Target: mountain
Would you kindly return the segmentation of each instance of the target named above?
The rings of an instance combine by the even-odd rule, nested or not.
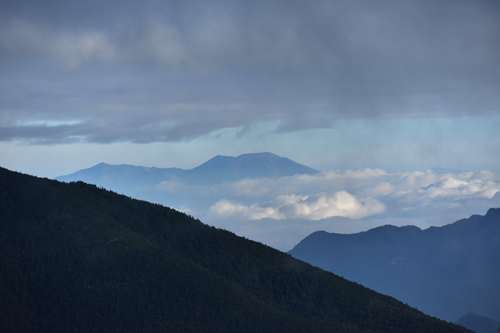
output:
[[[75,181],[82,181],[87,183],[94,184],[123,193],[134,194],[139,193],[162,181],[181,176],[186,171],[178,168],[162,168],[146,167],[122,164],[120,165],[113,165],[104,163],[100,163],[92,167],[80,170],[64,176],[58,177],[57,180],[66,182]]]
[[[250,154],[245,154],[235,157],[219,155],[196,167],[188,171],[186,177],[190,180],[197,183],[234,181],[249,178],[263,178],[291,176],[298,174],[313,174],[319,172],[309,167],[301,164],[284,157],[281,157],[271,153],[252,153]]]
[[[251,178],[291,176],[297,174],[315,174],[316,170],[283,157],[270,153],[250,153],[235,157],[219,155],[192,169],[168,168],[151,168],[128,165],[112,165],[103,163],[57,178],[57,180],[68,182],[73,181],[82,181],[100,186],[120,192],[133,195],[161,182],[174,179],[181,182],[199,184],[212,184]]]
[[[384,226],[356,234],[340,234],[321,232],[316,232],[308,236],[291,250],[290,254],[297,258],[355,281],[375,290],[395,297],[421,310],[444,319],[453,320],[468,312],[484,313],[495,318],[500,318],[500,224],[500,209],[490,209],[485,216],[476,215],[442,227],[433,227],[423,230],[413,226],[400,227]]]
[[[478,333],[500,333],[500,322],[494,320],[490,318],[475,314],[472,313],[465,315],[460,318],[457,323],[472,330],[473,332]]]
[[[464,328],[430,317],[395,300],[297,260],[286,254],[252,241],[241,238],[229,232],[210,227],[189,216],[163,206],[133,199],[82,182],[66,183],[24,175],[0,168],[0,303],[2,311],[0,331],[5,332],[300,332],[467,332]]]

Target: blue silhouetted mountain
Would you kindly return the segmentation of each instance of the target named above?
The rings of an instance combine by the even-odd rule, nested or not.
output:
[[[235,157],[227,156],[217,156],[192,169],[168,168],[152,168],[128,165],[112,165],[103,163],[57,178],[58,180],[67,182],[72,181],[80,181],[101,186],[118,192],[148,198],[143,193],[162,181],[173,180],[194,184],[212,184],[253,178],[290,176],[298,174],[313,174],[318,172],[309,167],[271,153],[251,153]]]
[[[440,333],[467,332],[464,328],[430,317],[390,297],[382,295],[332,274],[313,267],[288,255],[258,243],[241,238],[229,232],[205,225],[191,217],[169,208],[129,198],[82,182],[66,183],[24,175],[0,168],[0,331],[21,333],[103,332],[264,332]]]
[[[187,171],[185,177],[189,180],[196,183],[216,183],[230,181],[234,181],[242,179],[263,178],[279,177],[290,176],[300,174],[313,174],[318,172],[307,166],[298,163],[284,157],[281,157],[271,153],[252,153],[250,154],[245,154],[235,157],[219,155],[192,169]]]
[[[423,311],[447,320],[455,320],[465,313],[471,312],[482,313],[500,319],[500,209],[490,209],[485,216],[474,215],[469,218],[441,227],[433,227],[423,230],[413,226],[402,227],[384,226],[356,234],[339,234],[323,232],[315,232],[304,239],[289,252],[292,256],[355,281],[375,290],[392,296]]]
[[[120,165],[114,165],[103,163],[97,165],[63,176],[57,178],[57,180],[68,182],[73,181],[81,181],[92,184],[98,185],[105,188],[114,190],[121,193],[134,194],[148,189],[153,185],[158,184],[163,181],[178,177],[186,171],[178,168],[164,168],[146,167],[122,164]]]
[[[459,324],[471,330],[476,333],[500,333],[500,322],[487,317],[472,313],[463,316],[456,322]]]

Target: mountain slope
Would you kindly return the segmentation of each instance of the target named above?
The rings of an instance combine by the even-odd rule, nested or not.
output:
[[[244,154],[236,157],[219,155],[192,169],[168,168],[151,168],[128,165],[113,165],[101,163],[87,169],[83,169],[68,175],[57,177],[58,180],[67,182],[72,181],[82,181],[129,194],[136,192],[165,180],[175,179],[183,182],[201,184],[211,184],[250,178],[291,176],[297,174],[310,174],[317,173],[317,171],[286,158],[269,153]]]
[[[500,265],[500,209],[490,209],[485,216],[476,215],[449,225],[421,230],[416,227],[405,227],[383,226],[362,233],[346,235],[317,232],[310,235],[289,252],[295,257],[360,283],[377,291],[391,295],[426,312],[451,321],[470,311],[500,317]]]
[[[82,181],[90,184],[94,184],[108,189],[112,189],[118,192],[132,195],[136,195],[145,191],[149,188],[163,181],[178,177],[185,173],[185,170],[177,168],[151,168],[124,164],[120,165],[113,165],[104,163],[100,163],[89,168],[80,170],[70,174],[58,177],[57,180],[66,182],[77,181]]]
[[[457,323],[472,330],[473,332],[478,333],[500,333],[500,323],[490,318],[485,317],[477,314],[470,313],[463,316],[459,319]]]
[[[392,298],[384,296],[298,261],[283,253],[203,224],[188,216],[171,209],[126,197],[79,182],[66,184],[0,169],[0,302],[3,313],[0,322],[0,330],[6,332],[232,332],[433,332],[466,332],[462,328],[426,316]]]

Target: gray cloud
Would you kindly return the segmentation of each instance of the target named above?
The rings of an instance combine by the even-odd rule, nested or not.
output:
[[[109,2],[45,1],[2,1],[0,9],[0,68],[3,74],[0,80],[0,140],[26,140],[33,143],[50,143],[79,141],[102,142],[126,141],[139,142],[172,141],[194,138],[222,128],[243,128],[265,121],[278,123],[276,130],[283,131],[328,127],[339,118],[401,117],[498,113],[500,82],[500,5],[495,0],[465,1],[366,1],[230,1],[151,1],[138,4],[132,1]],[[59,126],[23,125],[35,122],[42,123],[59,122]]]
[[[86,62],[94,60],[106,60],[111,61],[115,55],[115,50],[105,33],[90,30],[78,32],[60,31],[53,31],[47,30],[45,26],[40,26],[27,21],[17,20],[11,20],[4,23],[0,32],[0,47],[6,54],[10,53],[15,56],[25,57],[29,58],[34,57],[46,57],[50,59],[61,63],[69,69],[75,68]]]

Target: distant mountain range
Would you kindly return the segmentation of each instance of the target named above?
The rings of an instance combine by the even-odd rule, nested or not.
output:
[[[476,333],[500,333],[500,322],[497,321],[490,318],[475,314],[472,313],[465,315],[458,320],[457,323],[465,327],[470,329]]]
[[[360,283],[379,292],[391,295],[427,313],[449,320],[456,320],[463,315],[470,312],[480,313],[496,318],[500,318],[500,209],[490,209],[485,216],[476,215],[442,227],[432,227],[424,230],[410,226],[405,227],[383,226],[365,232],[354,234],[339,234],[323,232],[316,232],[308,236],[291,250],[290,254],[297,258]]]
[[[68,184],[20,174],[0,168],[0,307],[0,332],[317,332],[426,333],[467,332],[463,328],[425,315],[390,297],[382,295],[299,261],[284,253],[203,224],[193,218],[169,208],[133,199],[80,182]]]
[[[163,181],[174,180],[189,184],[206,185],[253,178],[290,176],[298,174],[314,174],[318,171],[284,157],[265,152],[266,153],[252,153],[240,155],[236,157],[218,155],[196,167],[191,169],[169,168],[159,168],[128,165],[115,165],[100,163],[92,167],[74,172],[70,174],[58,177],[57,180],[66,182],[75,181],[82,181],[93,184],[122,193],[148,199],[148,191],[155,185]]]

